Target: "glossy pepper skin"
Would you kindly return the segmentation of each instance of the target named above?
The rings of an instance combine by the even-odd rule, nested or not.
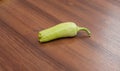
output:
[[[57,25],[47,29],[43,30],[38,33],[38,37],[40,42],[47,42],[58,38],[67,37],[73,37],[77,35],[78,31],[82,30],[87,32],[87,33],[89,37],[91,33],[90,32],[87,28],[83,27],[79,27],[73,22],[63,22],[65,23],[61,23]]]

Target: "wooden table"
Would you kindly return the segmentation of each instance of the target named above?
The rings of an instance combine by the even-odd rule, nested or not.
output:
[[[120,71],[120,0],[0,0],[0,71]],[[62,22],[67,22],[65,21],[70,21],[75,22],[78,26],[82,26],[86,27],[90,29],[92,33],[91,37],[89,38],[85,32],[80,31],[76,37],[72,38],[66,38],[53,41],[46,43],[39,43],[38,40],[38,33],[39,31],[44,29],[55,25]]]

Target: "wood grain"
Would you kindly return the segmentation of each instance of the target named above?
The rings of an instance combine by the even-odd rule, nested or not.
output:
[[[0,0],[0,71],[120,71],[120,0]],[[39,31],[57,24],[62,22],[66,22],[67,21],[72,21],[76,23],[78,24],[76,25],[87,27],[91,30],[92,34],[90,38],[86,36],[86,32],[79,32],[77,36],[73,38],[67,38],[51,41],[53,42],[44,43],[40,43],[38,42],[38,38],[37,36]]]

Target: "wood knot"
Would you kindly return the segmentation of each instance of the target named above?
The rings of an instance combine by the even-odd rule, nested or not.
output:
[[[4,3],[4,0],[0,0],[0,5]]]
[[[0,0],[0,5],[2,5],[8,2],[10,0]]]
[[[0,0],[0,3],[4,2],[2,1],[4,0]]]

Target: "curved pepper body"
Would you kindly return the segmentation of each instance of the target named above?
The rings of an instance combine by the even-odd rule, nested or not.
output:
[[[53,40],[58,38],[67,37],[72,37],[77,35],[77,33],[80,29],[80,27],[78,27],[75,23],[71,22],[64,22],[66,23],[61,23],[57,25],[47,29],[40,31],[38,35],[40,43],[41,42],[45,42]],[[82,27],[81,26],[81,28],[82,28]]]

